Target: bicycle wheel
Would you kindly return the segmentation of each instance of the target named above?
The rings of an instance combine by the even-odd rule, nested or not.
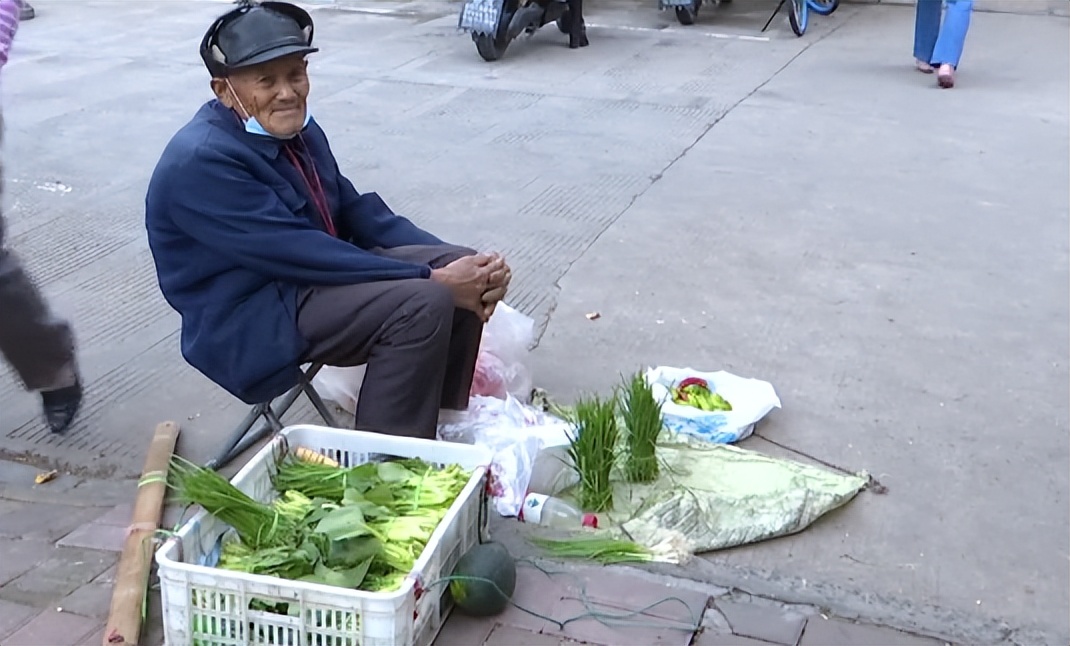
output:
[[[790,5],[788,16],[790,25],[792,30],[796,35],[801,37],[806,31],[808,24],[809,4],[809,0],[789,0],[788,4]]]
[[[809,8],[819,15],[826,16],[830,15],[837,9],[840,4],[840,0],[808,0]]]

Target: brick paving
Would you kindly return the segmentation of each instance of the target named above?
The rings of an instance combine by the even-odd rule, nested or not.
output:
[[[515,605],[496,617],[479,619],[454,613],[445,624],[434,646],[566,646],[578,643],[605,646],[647,646],[655,644],[693,646],[939,646],[948,643],[884,627],[872,626],[828,617],[809,607],[784,604],[723,589],[684,588],[681,583],[665,584],[630,568],[548,568],[550,575],[522,562],[519,566]]]
[[[539,567],[520,561],[515,605],[497,617],[476,619],[454,612],[435,641],[435,646],[567,646],[575,644],[614,646],[868,646],[940,646],[943,642],[882,627],[860,625],[822,615],[812,608],[786,605],[732,591],[655,578],[636,569],[589,567],[553,564]],[[115,494],[116,488],[63,475],[53,483],[33,486],[30,468],[0,460],[0,480],[7,486],[0,495],[0,643],[4,646],[73,646],[101,644],[122,537],[130,519],[131,504]],[[155,646],[162,643],[158,592],[150,596],[150,616],[141,642]],[[49,489],[54,483],[56,491],[82,490],[88,495],[57,497]],[[25,479],[21,488],[17,488],[17,478]]]
[[[620,567],[585,567],[568,564],[535,565],[521,559],[513,606],[497,617],[476,619],[454,612],[435,641],[435,646],[568,646],[574,644],[614,646],[940,646],[943,642],[882,627],[861,625],[821,615],[811,607],[787,605],[724,589],[656,578],[637,569]],[[0,493],[0,646],[72,646],[101,644],[123,533],[130,521],[131,505],[112,483],[84,481],[66,474],[46,485],[32,485],[33,468],[0,460],[0,481],[6,486]],[[150,595],[150,615],[141,643],[155,646],[162,643],[158,592]],[[55,492],[82,490],[84,495],[55,496]],[[132,484],[127,490],[130,500],[137,488]]]
[[[109,609],[116,564],[124,531],[132,508],[117,496],[113,486],[66,475],[43,485],[33,485],[34,469],[19,463],[0,460],[0,574],[0,643],[4,646],[77,646],[101,643],[103,629]],[[56,500],[64,500],[72,504],[60,504]],[[69,493],[80,490],[82,495]]]

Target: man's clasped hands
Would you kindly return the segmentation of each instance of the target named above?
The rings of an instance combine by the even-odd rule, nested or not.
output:
[[[432,270],[431,279],[449,288],[454,297],[455,306],[474,312],[485,322],[489,320],[499,302],[504,298],[511,280],[511,270],[499,253],[479,253],[474,255],[463,257],[441,268]]]

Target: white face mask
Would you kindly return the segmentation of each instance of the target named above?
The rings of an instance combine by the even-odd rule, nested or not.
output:
[[[244,115],[245,130],[251,134],[283,140],[291,139],[297,136],[298,132],[288,137],[280,137],[269,132],[260,124],[256,118],[249,113],[238,96],[230,82],[229,79],[225,79],[227,86],[238,105]],[[308,125],[311,119],[310,111],[306,107],[304,121],[302,126],[302,130]]]

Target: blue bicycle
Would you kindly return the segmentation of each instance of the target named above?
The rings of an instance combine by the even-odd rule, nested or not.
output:
[[[800,37],[805,33],[808,26],[810,11],[822,16],[827,16],[833,13],[839,6],[841,0],[780,0],[780,2],[762,30],[764,33],[774,18],[785,4],[789,4],[788,20],[793,32]]]

